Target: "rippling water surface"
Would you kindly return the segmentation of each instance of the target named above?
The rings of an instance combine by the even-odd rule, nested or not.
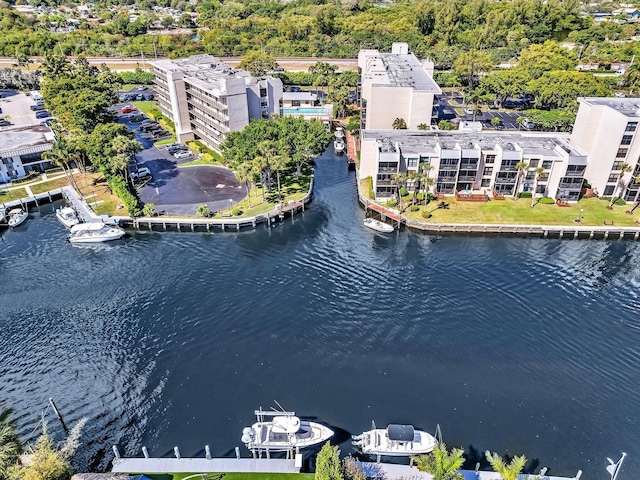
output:
[[[465,447],[473,465],[483,450],[528,456],[531,467],[549,466],[552,474],[568,476],[583,468],[586,478],[607,478],[605,457],[628,453],[620,480],[640,477],[639,312],[640,244],[627,241],[586,241],[424,235],[403,231],[386,237],[364,229],[355,197],[355,179],[342,160],[327,154],[318,161],[315,200],[308,212],[269,229],[223,234],[139,233],[119,243],[85,248],[69,245],[50,205],[33,212],[27,226],[0,236],[0,399],[15,408],[21,435],[30,438],[49,397],[53,397],[68,423],[88,416],[78,468],[107,470],[113,443],[129,455],[138,455],[143,444],[155,455],[166,455],[177,444],[184,456],[200,454],[208,443],[215,455],[229,455],[240,442],[241,429],[252,422],[254,408],[272,406],[274,398],[290,409],[343,430],[339,440],[368,428],[370,423],[407,422],[433,432],[439,422],[448,445]],[[58,423],[48,414],[54,435],[62,437]]]

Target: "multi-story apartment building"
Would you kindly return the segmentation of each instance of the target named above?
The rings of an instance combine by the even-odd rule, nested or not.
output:
[[[0,132],[0,184],[24,176],[31,171],[42,172],[53,166],[50,161],[42,158],[43,153],[52,149],[55,142],[55,135],[48,126],[42,125],[16,127]]]
[[[372,176],[375,198],[382,201],[398,194],[394,174],[418,172],[434,180],[432,191],[442,194],[451,194],[462,191],[483,191],[488,194],[509,195],[533,190],[535,184],[536,191],[531,193],[537,197],[545,196],[575,202],[580,194],[588,158],[584,152],[571,146],[561,135],[532,133],[486,131],[474,133],[451,131],[417,131],[395,130],[379,131],[370,130],[362,132],[360,174],[361,178]],[[519,174],[517,166],[522,161],[526,166],[526,171]],[[535,172],[539,167],[544,171],[539,175]]]
[[[578,98],[580,105],[571,136],[570,142],[588,153],[589,159],[585,176],[599,195],[607,196],[619,195],[629,202],[636,198],[640,184],[635,183],[635,178],[639,178],[640,170],[640,140],[637,135],[640,118],[640,98]],[[622,164],[627,164],[631,169],[626,173],[621,170]],[[622,180],[618,186],[621,174]]]
[[[161,111],[175,122],[177,139],[181,142],[195,139],[199,139],[212,148],[218,150],[229,132],[241,130],[249,123],[250,119],[267,118],[280,111],[283,91],[281,79],[266,76],[257,78],[244,71],[233,68],[210,55],[197,55],[188,58],[175,60],[168,59],[151,62],[155,79],[156,98]]]
[[[408,129],[415,129],[421,124],[431,125],[434,96],[441,93],[441,89],[432,78],[434,64],[429,61],[421,62],[408,50],[408,43],[393,43],[392,53],[381,53],[376,50],[360,50],[358,58],[359,77],[358,92],[358,102],[361,109],[361,129],[391,129],[395,119],[399,118],[405,121]]]

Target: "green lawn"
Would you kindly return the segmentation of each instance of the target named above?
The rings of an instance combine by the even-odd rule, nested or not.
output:
[[[19,188],[10,191],[6,190],[0,190],[0,203],[8,202],[14,200],[27,197],[27,191],[23,188]]]
[[[195,160],[181,164],[178,165],[178,167],[186,167],[200,165],[221,166],[222,166],[222,164],[218,162],[214,161],[211,161],[204,158],[200,158]]]
[[[155,101],[134,101],[136,102],[132,102],[139,110],[148,115],[149,111],[150,111],[158,105]]]
[[[163,140],[156,142],[155,143],[156,146],[160,146],[169,144],[177,142],[176,141],[175,136],[172,136],[171,138]]]
[[[56,190],[67,185],[69,185],[69,181],[66,175],[50,180],[30,186],[31,191],[35,194],[46,192],[52,190]]]
[[[632,215],[624,213],[632,207],[628,205],[618,206],[614,205],[613,210],[607,210],[608,202],[596,198],[584,199],[568,207],[562,207],[537,203],[532,209],[531,204],[531,199],[523,198],[516,202],[512,199],[500,200],[492,200],[486,203],[458,202],[452,198],[445,198],[449,208],[435,210],[440,201],[432,201],[427,205],[426,210],[432,213],[432,217],[427,219],[423,217],[421,211],[415,212],[405,211],[404,215],[414,220],[438,223],[505,224],[536,224],[559,225],[576,225],[575,219],[582,217],[580,224],[592,226],[603,226],[605,221],[609,222],[613,221],[614,225],[629,226],[639,226],[636,222],[640,216],[640,208]]]

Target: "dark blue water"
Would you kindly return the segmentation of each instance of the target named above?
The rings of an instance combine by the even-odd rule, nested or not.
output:
[[[240,442],[241,429],[252,422],[254,408],[272,406],[274,398],[287,408],[344,430],[340,437],[390,422],[406,422],[433,432],[439,422],[448,445],[465,447],[472,461],[485,450],[528,456],[531,467],[549,466],[552,474],[568,476],[583,468],[586,478],[607,478],[605,457],[629,453],[619,480],[640,477],[639,321],[640,244],[628,241],[586,241],[451,236],[437,237],[403,231],[386,237],[364,229],[356,201],[355,180],[342,159],[327,155],[318,161],[315,199],[311,209],[270,229],[222,234],[139,233],[121,243],[82,248],[65,243],[65,231],[55,218],[52,205],[40,208],[24,228],[3,233],[0,242],[0,398],[15,408],[21,434],[30,438],[49,397],[53,397],[69,424],[88,416],[78,467],[106,470],[114,443],[129,455],[138,455],[143,444],[154,455],[168,454],[176,444],[184,456],[200,454],[207,443],[215,455],[229,455]],[[61,439],[59,423],[48,413],[52,432]]]

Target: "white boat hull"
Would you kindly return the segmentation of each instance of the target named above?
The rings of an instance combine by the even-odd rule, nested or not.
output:
[[[121,238],[125,235],[125,231],[118,227],[107,225],[100,223],[86,223],[84,224],[79,224],[71,227],[71,233],[68,238],[69,242],[74,243],[98,243],[116,240]]]
[[[304,421],[300,421],[299,430],[295,433],[286,433],[274,426],[273,422],[256,422],[250,427],[252,432],[252,439],[244,444],[250,450],[276,452],[284,452],[299,449],[309,448],[327,441],[334,435],[333,431],[324,425],[314,422]]]
[[[370,218],[366,218],[364,221],[364,226],[379,232],[384,233],[390,233],[394,231],[394,227],[390,225],[380,221]]]
[[[344,142],[340,140],[336,140],[335,142],[334,140],[334,149],[336,153],[344,153],[345,149],[345,144]]]
[[[385,429],[375,429],[363,433],[362,435],[354,437],[356,439],[353,443],[363,454],[377,456],[386,456],[403,457],[429,453],[435,448],[436,440],[433,436],[423,431],[415,430],[414,433],[413,441],[404,441],[390,440]]]
[[[8,225],[10,228],[14,228],[22,224],[26,221],[28,217],[28,213],[26,212],[22,212],[20,213],[16,213],[10,214],[9,220],[8,221]]]
[[[68,207],[63,207],[65,208],[60,208],[56,210],[56,217],[65,227],[70,228],[80,223],[75,212],[72,208]]]

